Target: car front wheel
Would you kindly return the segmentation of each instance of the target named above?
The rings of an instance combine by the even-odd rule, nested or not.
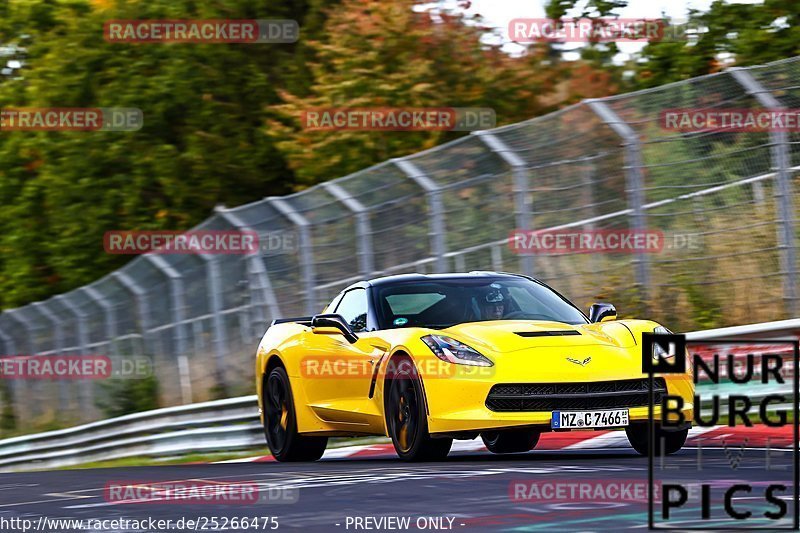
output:
[[[399,360],[386,384],[386,408],[385,412],[387,427],[396,452],[400,458],[406,461],[420,461],[443,460],[447,455],[452,445],[452,438],[432,438],[428,431],[427,418],[421,384],[411,359],[404,358]]]

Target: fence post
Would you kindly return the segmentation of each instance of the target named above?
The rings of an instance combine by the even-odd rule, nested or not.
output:
[[[0,329],[0,338],[3,342],[3,350],[2,355],[19,355],[17,352],[17,343],[15,342],[13,337],[5,332],[1,327]]]
[[[15,383],[15,385],[20,385],[17,389],[17,398],[20,409],[28,409],[27,413],[24,411],[18,411],[19,421],[23,421],[27,419],[31,413],[32,406],[37,404],[36,397],[36,390],[37,384],[35,380],[33,381],[25,379],[23,384]],[[21,355],[33,356],[36,352],[36,348],[33,341],[33,329],[28,320],[23,317],[17,316],[19,309],[6,310],[3,314],[21,325],[27,333],[26,346],[27,353]]]
[[[633,230],[639,232],[646,230],[646,216],[644,210],[644,199],[641,146],[638,136],[628,123],[623,120],[603,100],[584,100],[589,108],[622,139],[625,152],[625,169],[626,189],[631,217],[631,225]],[[643,302],[648,306],[648,295],[650,291],[649,261],[646,253],[640,249],[635,256],[635,263],[636,281],[639,285]]]
[[[56,356],[62,354],[64,347],[64,343],[63,328],[61,322],[57,316],[47,308],[44,302],[35,302],[31,304],[31,309],[39,313],[44,318],[51,323],[53,328],[54,346],[53,352]],[[35,352],[40,353],[49,350],[38,350],[38,347]]]
[[[172,320],[175,325],[174,336],[175,348],[178,356],[186,354],[186,335],[184,335],[185,320],[184,311],[184,299],[185,294],[183,280],[183,276],[163,258],[157,255],[145,254],[143,257],[148,261],[168,279],[172,311]]]
[[[307,219],[299,213],[285,200],[277,197],[270,197],[266,199],[278,212],[289,220],[297,229],[299,233],[300,259],[300,267],[303,279],[303,284],[305,288],[305,313],[308,315],[315,315],[318,311],[317,307],[314,264],[311,235],[310,231],[311,226]]]
[[[19,392],[16,383],[12,380],[0,380],[0,390],[7,383],[5,391],[8,394],[2,399],[10,404],[10,411],[13,422],[12,428],[16,428],[19,418],[19,409],[20,399],[18,398]],[[0,354],[0,356],[4,357],[17,355],[16,345],[12,337],[9,335],[0,327],[0,340],[3,344],[3,350]],[[5,408],[0,403],[0,407],[5,412]]]
[[[89,299],[97,303],[103,309],[104,317],[105,334],[108,340],[109,353],[116,356],[117,352],[115,345],[115,340],[117,336],[117,331],[115,319],[113,311],[113,307],[103,295],[91,286],[85,286],[82,289]]]
[[[143,353],[153,355],[155,353],[150,353],[148,348],[149,330],[151,326],[151,317],[148,303],[146,299],[146,291],[130,276],[122,271],[117,271],[112,273],[112,277],[130,293],[132,294],[136,302],[139,318],[141,332]]]
[[[780,219],[777,230],[777,234],[781,257],[781,268],[783,276],[783,287],[785,307],[791,317],[798,314],[797,278],[796,264],[797,258],[796,251],[794,221],[793,194],[790,172],[791,165],[788,149],[788,137],[786,131],[770,131],[771,156],[776,178],[776,190],[774,194]],[[744,88],[747,93],[755,98],[761,106],[770,109],[787,109],[769,90],[761,85],[746,69],[733,68],[729,70],[735,80]]]
[[[375,271],[372,236],[368,209],[339,185],[333,182],[323,182],[322,185],[326,190],[355,215],[357,239],[356,239],[359,268],[361,274],[368,276]]]
[[[502,250],[500,246],[492,246],[490,251],[492,268],[495,271],[502,271],[503,269]]]
[[[23,327],[26,333],[26,348],[27,352],[25,355],[33,356],[39,353],[35,341],[34,343],[35,328],[31,323],[30,319],[22,313],[23,308],[18,308],[16,309],[8,310],[3,314],[15,321]]]
[[[4,345],[4,351],[0,355],[7,356],[18,355],[16,349],[16,344],[11,336],[5,333],[5,331],[0,327],[0,341],[2,341]]]
[[[401,158],[391,160],[404,174],[424,190],[427,198],[430,215],[430,226],[431,250],[435,258],[435,272],[439,273],[446,272],[447,268],[445,255],[447,251],[445,232],[444,208],[441,198],[441,187],[431,179],[411,161]]]
[[[62,322],[53,312],[48,309],[45,303],[41,302],[36,302],[32,304],[32,308],[38,312],[47,320],[51,323],[54,331],[55,348],[54,353],[57,355],[62,355],[64,348],[64,338]],[[68,405],[68,397],[65,380],[59,378],[58,383],[60,401],[62,406]]]
[[[246,259],[250,276],[254,278],[256,282],[254,286],[250,286],[251,293],[256,296],[257,305],[255,305],[257,326],[262,329],[266,327],[267,318],[262,311],[266,308],[273,319],[281,316],[279,305],[272,286],[264,259],[260,253],[246,255]],[[240,230],[255,231],[251,228],[234,212],[222,206],[217,206],[215,210],[228,224]],[[260,331],[257,335],[261,335],[264,331]]]
[[[19,316],[19,308],[16,309],[6,310],[3,314],[7,317],[13,320],[22,326],[26,330],[27,336],[26,340],[27,344],[26,349],[30,352],[25,355],[34,355],[36,352],[36,348],[33,341],[33,328],[27,318]]]
[[[145,254],[144,258],[148,261],[167,278],[169,283],[172,312],[172,320],[174,324],[173,338],[175,344],[176,362],[178,366],[182,364],[188,365],[188,360],[181,364],[181,360],[187,358],[187,340],[185,318],[185,294],[183,276],[163,258],[157,255]],[[183,381],[189,377],[184,373],[178,373],[181,381],[181,399],[184,404],[192,403],[191,383]],[[155,360],[153,364],[155,369]]]
[[[227,397],[227,383],[225,375],[225,357],[228,346],[223,313],[221,274],[218,255],[198,254],[200,258],[204,260],[206,265],[206,279],[208,288],[209,306],[209,312],[212,318],[214,333],[214,373],[218,396]]]
[[[81,357],[89,354],[89,339],[87,325],[86,321],[87,317],[83,312],[64,295],[59,295],[52,298],[60,303],[76,318],[78,342],[81,350]],[[94,411],[93,398],[93,387],[89,385],[79,387],[79,396],[82,404],[81,408],[84,415],[90,415]]]
[[[532,208],[528,200],[530,189],[530,180],[529,171],[525,162],[518,154],[499,138],[488,131],[478,131],[474,133],[490,150],[501,158],[507,164],[511,167],[513,173],[516,229],[525,232],[531,229]],[[534,257],[529,253],[522,252],[520,256],[520,264],[523,274],[532,277],[535,273]],[[509,249],[513,244],[509,239]]]

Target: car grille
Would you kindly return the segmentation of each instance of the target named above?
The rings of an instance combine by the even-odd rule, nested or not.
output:
[[[649,379],[639,379],[599,382],[577,383],[546,383],[502,384],[494,385],[490,391],[486,401],[486,407],[493,411],[542,411],[565,410],[585,410],[642,407],[648,405],[649,397]],[[666,384],[664,378],[654,378],[654,405],[659,405],[666,392]]]

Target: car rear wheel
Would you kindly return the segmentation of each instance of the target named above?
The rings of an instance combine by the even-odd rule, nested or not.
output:
[[[295,412],[289,379],[285,370],[281,367],[276,367],[269,374],[262,392],[264,415],[264,427],[267,443],[275,459],[282,462],[305,461],[314,461],[319,459],[325,451],[327,443],[327,437],[310,437],[299,434],[297,428]]]
[[[481,438],[489,451],[496,454],[517,453],[526,452],[534,448],[539,441],[540,432],[527,430],[507,430],[503,431],[490,431],[481,433]]]
[[[655,428],[655,442],[654,455],[662,455],[662,444],[664,448],[663,455],[668,455],[678,452],[683,446],[688,436],[688,428],[676,431],[667,431],[659,428]],[[625,428],[626,434],[631,445],[640,455],[648,455],[648,424],[634,424]]]
[[[443,460],[447,455],[452,445],[452,438],[432,438],[428,431],[427,418],[421,384],[411,360],[406,358],[398,361],[386,385],[386,420],[388,431],[398,456],[405,461],[424,461]]]

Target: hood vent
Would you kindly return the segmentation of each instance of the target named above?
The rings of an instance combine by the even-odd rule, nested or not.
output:
[[[574,330],[557,330],[553,331],[541,331],[519,332],[514,333],[520,336],[527,338],[539,337],[560,336],[566,336],[581,335],[580,331]]]

